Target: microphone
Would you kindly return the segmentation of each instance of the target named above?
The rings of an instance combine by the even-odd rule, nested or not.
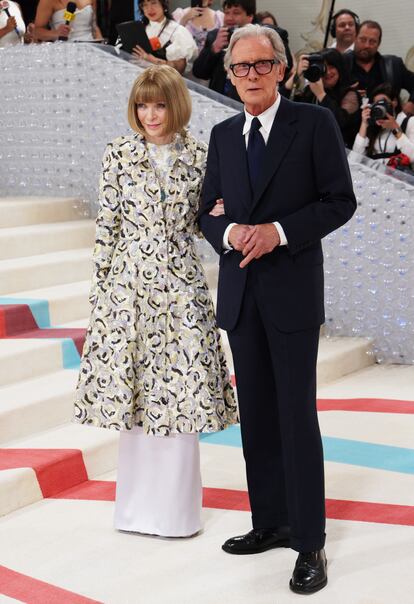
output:
[[[75,14],[77,7],[75,2],[68,2],[63,17],[65,21],[65,25],[69,25],[75,18]],[[59,39],[61,41],[67,41],[69,37],[65,36],[60,36]]]
[[[4,1],[0,2],[0,10],[4,10],[8,18],[11,18],[12,16],[9,11],[9,2],[6,0],[2,0]],[[17,27],[15,27],[14,30],[18,36],[20,39],[21,37],[21,35]]]

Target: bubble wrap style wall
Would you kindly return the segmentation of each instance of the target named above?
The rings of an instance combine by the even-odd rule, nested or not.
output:
[[[101,159],[106,142],[129,130],[126,115],[127,100],[132,83],[142,68],[112,55],[110,49],[81,44],[60,43],[0,50],[1,85],[0,90],[0,195],[53,195],[78,197],[83,200],[83,214],[94,214]],[[324,240],[325,262],[327,335],[365,336],[373,338],[374,352],[379,362],[414,363],[414,232],[414,186],[373,170],[373,163],[365,160],[362,164],[353,153],[350,162],[358,203],[358,211],[350,222]],[[237,112],[237,106],[229,101],[223,104],[221,95],[214,95],[189,82],[193,101],[192,132],[207,143],[212,126]],[[213,259],[214,254],[204,245],[201,250],[205,258]]]
[[[374,170],[370,167],[353,161],[355,153],[349,158],[358,205],[356,213],[347,224],[324,239],[325,271],[326,325],[327,335],[369,336],[373,338],[373,350],[377,361],[407,364],[414,364],[414,186]]]
[[[142,68],[111,54],[111,49],[87,44],[56,43],[0,49],[1,82],[0,87],[0,195],[44,195],[77,196],[89,203],[96,200],[100,165],[105,145],[115,137],[130,131],[127,119],[127,103],[132,84]],[[197,137],[207,142],[213,125],[234,114],[236,110],[192,90],[193,112],[190,128]]]

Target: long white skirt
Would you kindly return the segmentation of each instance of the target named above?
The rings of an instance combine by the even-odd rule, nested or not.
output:
[[[170,537],[181,537],[190,536],[198,532],[201,528],[202,487],[201,483],[199,441],[197,434],[174,434],[167,437],[146,435],[141,428],[135,427],[130,431],[122,431],[120,435],[118,472],[117,477],[114,524],[116,529]]]

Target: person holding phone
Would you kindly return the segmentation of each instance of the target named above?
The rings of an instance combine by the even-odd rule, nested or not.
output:
[[[197,78],[209,81],[209,88],[239,101],[240,99],[235,88],[231,83],[223,64],[225,51],[229,43],[229,40],[234,29],[252,23],[256,12],[256,0],[224,0],[223,5],[224,18],[223,27],[211,31],[207,34],[205,44],[193,65],[193,75]]]
[[[199,53],[204,46],[208,32],[223,27],[224,15],[222,11],[210,9],[213,0],[191,0],[191,6],[188,8],[177,8],[172,14],[173,18],[187,29],[193,37],[197,45]]]
[[[146,52],[141,46],[137,45],[132,52],[133,55],[150,63],[157,64],[166,64],[176,69],[179,73],[183,74],[186,68],[187,64],[195,58],[197,54],[197,47],[193,38],[186,28],[174,21],[169,9],[168,0],[139,0],[139,8],[144,16],[142,20],[145,26],[145,30],[150,42],[152,49],[152,53]]]

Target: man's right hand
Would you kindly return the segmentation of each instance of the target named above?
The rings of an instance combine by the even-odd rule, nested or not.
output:
[[[228,29],[227,27],[223,27],[219,29],[215,40],[211,47],[213,52],[216,54],[220,53],[228,44]]]
[[[251,225],[236,225],[231,228],[228,236],[228,240],[230,244],[234,249],[238,251],[242,251],[250,237],[252,229],[255,228]]]

